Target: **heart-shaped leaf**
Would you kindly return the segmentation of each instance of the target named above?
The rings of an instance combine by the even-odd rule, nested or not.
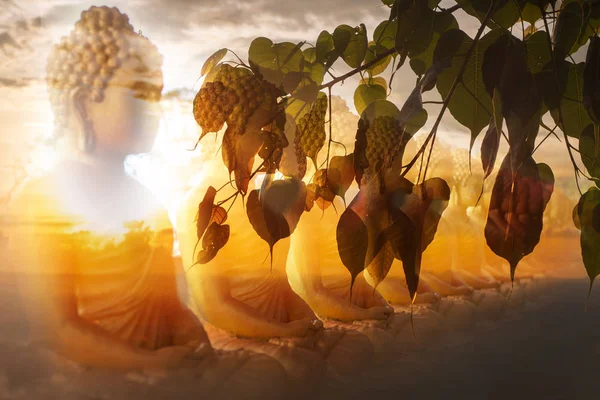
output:
[[[205,264],[211,261],[217,254],[220,249],[226,245],[230,235],[230,225],[220,225],[216,222],[212,222],[206,231],[202,241],[203,250],[199,252],[196,262],[199,264]]]
[[[525,158],[517,169],[511,166],[511,155],[507,154],[503,161],[494,184],[490,201],[488,217],[485,229],[485,235],[488,245],[492,251],[509,262],[511,277],[513,281],[517,264],[525,256],[531,253],[539,241],[543,223],[543,213],[546,201],[551,195],[547,192],[549,188],[544,185],[537,166],[531,157]]]
[[[341,216],[338,222],[336,233],[336,237],[339,254],[342,262],[351,274],[351,289],[356,278],[365,268],[365,259],[367,254],[368,238],[368,233],[366,225],[352,208],[348,207]]]
[[[597,243],[600,243],[600,190],[595,187],[591,187],[586,193],[582,195],[574,211],[574,216],[575,224],[581,231],[580,235],[581,251],[583,260],[590,282],[590,287],[588,295],[588,300],[591,293],[592,286],[595,279],[600,273],[600,248]]]
[[[208,58],[203,65],[202,69],[201,70],[201,76],[203,76],[207,74],[221,61],[228,51],[227,48],[222,48],[217,51]]]

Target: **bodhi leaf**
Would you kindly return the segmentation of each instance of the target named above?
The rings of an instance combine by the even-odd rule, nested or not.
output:
[[[370,85],[368,84],[360,84],[356,89],[354,93],[354,102],[356,110],[359,115],[366,109],[369,104],[376,100],[386,99],[387,95],[386,89],[381,86],[377,84]]]
[[[234,140],[235,152],[234,173],[236,186],[244,196],[247,192],[255,157],[262,146],[263,142],[263,137],[260,131],[254,132],[247,132],[243,135],[238,135]],[[223,150],[225,150],[225,137],[224,135],[223,146]]]
[[[487,221],[485,228],[485,236],[488,245],[493,252],[509,262],[511,279],[513,282],[517,264],[525,256],[531,253],[539,241],[543,223],[543,212],[546,204],[545,200],[550,197],[541,179],[537,165],[531,157],[525,158],[513,175],[511,165],[510,154],[507,154],[502,163],[492,190]]]
[[[324,30],[319,35],[316,44],[316,61],[320,63],[324,63],[326,61],[329,54],[333,49],[334,51],[334,46],[333,37],[328,31]]]
[[[490,95],[485,88],[482,73],[484,54],[488,47],[498,39],[503,33],[499,28],[489,32],[479,40],[474,49],[472,54],[467,63],[461,83],[457,86],[451,99],[448,104],[448,109],[457,121],[469,129],[471,133],[471,145],[484,127],[488,125],[491,116],[492,102]],[[458,48],[450,60],[450,66],[439,75],[437,81],[437,87],[442,98],[446,98],[465,60],[464,56],[472,44],[473,40],[460,30],[450,30],[444,34],[438,43],[434,57],[434,63],[445,56],[452,50]],[[447,48],[440,47],[451,45]]]
[[[397,20],[385,20],[380,23],[374,31],[373,40],[375,42],[387,49],[392,49],[395,45],[395,38],[397,27]]]
[[[372,61],[387,50],[384,46],[380,44],[376,44],[375,42],[370,42],[367,51],[364,62],[366,64]],[[391,55],[388,55],[377,62],[367,69],[367,71],[371,76],[375,76],[380,74],[385,71],[391,60]]]
[[[376,240],[383,242],[375,244],[380,250],[367,267],[367,271],[373,280],[373,285],[375,289],[388,274],[395,258],[391,242],[388,238],[388,234],[380,234]]]
[[[220,206],[216,206],[212,209],[210,221],[212,222],[216,222],[217,224],[222,225],[227,219],[227,211],[222,207]]]
[[[196,262],[199,264],[205,264],[211,261],[217,254],[220,249],[226,245],[230,235],[230,225],[220,225],[214,221],[207,229],[202,241],[203,250],[199,252]]]
[[[348,207],[341,216],[338,222],[336,233],[336,237],[339,254],[342,262],[351,274],[351,290],[356,277],[360,273],[365,269],[365,259],[367,254],[368,238],[368,233],[366,225],[353,209]]]
[[[333,37],[334,48],[337,54],[341,56],[348,66],[352,68],[358,68],[362,63],[366,55],[368,42],[366,29],[362,26],[354,28],[348,25],[340,25],[334,30]]]
[[[597,243],[600,243],[600,190],[595,187],[590,187],[586,193],[582,195],[575,209],[574,217],[575,225],[581,230],[580,237],[581,251],[583,262],[590,280],[590,286],[588,294],[588,300],[591,293],[592,286],[595,279],[600,273],[600,248]]]
[[[530,72],[533,74],[540,72],[551,60],[550,50],[548,46],[549,36],[547,32],[542,30],[536,32],[525,40],[526,49],[527,51],[527,64]]]
[[[274,43],[268,38],[260,37],[253,40],[249,49],[249,62],[253,71],[261,76],[267,81],[280,88],[285,80],[289,86],[289,80],[294,80],[298,73],[302,73],[305,61],[301,47],[302,43],[295,44],[290,42]],[[286,79],[288,74],[292,74],[291,78]]]
[[[544,210],[550,199],[554,189],[555,182],[555,178],[550,166],[544,163],[538,163],[537,166],[538,171],[542,184],[543,191],[542,193],[544,206]]]
[[[205,62],[201,70],[201,76],[203,76],[209,73],[222,59],[226,54],[228,50],[226,49],[228,48],[222,48],[210,56]]]
[[[583,78],[585,63],[572,64],[566,61],[557,62],[556,74],[558,75],[558,89],[556,83],[557,81],[555,73],[552,69],[545,69],[537,75],[539,86],[543,89],[544,101],[549,110],[555,122],[567,135],[575,138],[579,138],[584,129],[592,122],[589,115],[584,106],[583,93],[584,83]],[[560,122],[559,105],[564,119],[562,125]]]
[[[600,179],[600,150],[599,142],[596,140],[595,129],[594,125],[590,124],[583,132],[579,140],[579,150],[581,159],[589,174],[593,178]],[[600,182],[596,181],[596,185],[600,184]]]
[[[211,219],[214,201],[217,192],[215,188],[210,185],[204,196],[202,201],[199,203],[196,223],[197,231],[197,237],[199,241],[209,225]]]
[[[305,207],[307,191],[303,182],[297,179],[285,179],[275,181],[263,189],[262,197],[259,190],[254,190],[250,192],[246,206],[248,218],[255,231],[269,246],[272,261],[272,253],[274,245],[280,240],[284,238],[289,237],[294,230]]]
[[[481,144],[481,157],[482,165],[484,173],[484,179],[488,177],[493,170],[497,155],[500,143],[501,134],[498,130],[496,125],[492,119],[490,122],[488,129]]]
[[[585,19],[584,10],[581,3],[574,1],[569,3],[564,2],[558,15],[553,36],[554,50],[558,59],[564,59],[567,55],[571,54],[579,48],[578,42],[581,34],[585,29],[586,17]]]
[[[399,186],[394,190],[388,192],[386,200],[392,223],[382,231],[377,240],[378,245],[389,241],[394,256],[402,261],[410,296],[413,300],[418,286],[422,253],[433,240],[442,214],[448,204],[450,193],[450,189],[445,181],[440,178],[432,178],[418,185],[414,185],[405,179],[400,177]],[[377,275],[383,269],[375,269],[369,272],[376,274],[373,278],[378,283],[386,277]]]
[[[335,156],[331,158],[327,174],[328,186],[334,194],[340,196],[345,204],[345,195],[352,182],[354,179],[354,154],[352,153],[345,156]]]
[[[409,46],[409,51],[410,65],[415,74],[419,75],[423,75],[427,70],[433,64],[434,52],[440,37],[445,32],[449,30],[458,28],[458,24],[455,18],[452,14],[436,12],[429,10],[425,12],[428,16],[427,23],[420,24],[415,34],[416,36],[422,38],[426,46]]]
[[[588,48],[584,70],[583,83],[583,103],[584,107],[588,112],[589,116],[595,125],[595,137],[598,138],[596,142],[600,142],[600,135],[599,131],[600,127],[600,37],[595,36],[590,39],[590,43]]]
[[[490,175],[493,170],[499,148],[503,124],[502,105],[500,92],[495,88],[493,94],[493,116],[490,120],[490,123],[481,145],[481,157],[484,174],[484,180]]]
[[[370,77],[364,78],[360,80],[359,84],[376,85],[378,85],[385,89],[387,93],[387,90],[388,86],[386,80],[380,76],[376,77]]]
[[[495,10],[488,25],[488,26],[493,27],[499,26],[503,28],[510,28],[517,22],[521,15],[521,8],[519,3],[523,1],[515,0],[457,0],[457,2],[464,11],[482,21],[493,3],[495,4]]]

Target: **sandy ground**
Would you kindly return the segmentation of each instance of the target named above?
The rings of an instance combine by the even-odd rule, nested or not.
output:
[[[588,281],[583,276],[577,279],[559,279],[546,281],[539,296],[518,310],[511,310],[500,321],[479,323],[472,331],[448,334],[438,342],[422,350],[390,355],[384,363],[371,366],[364,375],[349,382],[328,382],[314,390],[309,397],[323,399],[356,399],[360,398],[391,399],[411,398],[428,399],[446,398],[455,399],[568,399],[591,398],[600,391],[600,293],[596,290],[586,311],[584,311]],[[277,391],[278,382],[274,382],[262,392],[247,393],[239,383],[233,384],[228,376],[215,372],[207,379],[188,373],[153,376],[135,373],[119,373],[89,370],[57,358],[51,353],[39,349],[27,343],[27,328],[13,273],[3,272],[0,277],[0,399],[127,399],[258,398],[280,398],[282,393]],[[308,397],[295,388],[290,388],[292,398]],[[226,366],[221,371],[232,370]]]

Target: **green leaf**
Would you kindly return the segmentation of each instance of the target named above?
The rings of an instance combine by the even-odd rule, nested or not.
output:
[[[365,57],[364,63],[366,64],[372,61],[378,57],[382,53],[384,53],[387,49],[381,45],[378,45],[374,42],[370,42],[369,44],[367,53]],[[375,76],[380,74],[385,71],[391,60],[391,55],[388,55],[370,67],[366,70],[371,76]]]
[[[556,58],[563,59],[568,55],[573,53],[579,46],[577,44],[582,33],[585,29],[585,19],[584,10],[581,4],[577,2],[572,2],[567,4],[563,4],[557,18],[553,40],[555,46]]]
[[[269,39],[264,37],[260,37],[253,40],[250,45],[248,58],[251,66],[255,73],[258,73],[270,81],[275,81],[280,83],[283,78],[283,74],[277,74],[276,71],[275,60],[276,56],[273,42]]]
[[[600,179],[600,143],[596,138],[594,125],[590,124],[582,133],[579,142],[579,150],[581,159],[589,174],[593,178]],[[596,185],[600,185],[600,182],[596,181]]]
[[[362,24],[360,27],[354,28],[348,25],[340,25],[334,30],[333,37],[334,46],[336,53],[340,55],[347,65],[353,68],[358,68],[362,63],[366,55],[368,42],[366,30]]]
[[[205,62],[201,70],[201,76],[203,76],[209,73],[222,59],[226,54],[228,50],[226,49],[228,48],[222,48],[210,56]]]
[[[547,91],[545,100],[548,107],[554,120],[568,136],[579,138],[583,131],[592,121],[583,104],[583,76],[585,65],[584,63],[574,64],[564,61],[557,68],[559,74],[560,92],[560,105],[564,121],[564,125],[559,123],[559,119],[558,104],[556,104],[556,93],[550,93],[551,97],[549,99]],[[542,70],[544,84],[550,90],[556,87],[556,80],[553,71]]]
[[[491,96],[486,90],[483,80],[482,69],[484,54],[488,47],[504,33],[500,28],[489,32],[480,39],[467,63],[461,84],[457,86],[451,99],[448,104],[449,111],[457,121],[470,130],[472,143],[484,127],[488,125],[491,116],[492,104]],[[442,98],[446,98],[465,60],[464,56],[473,42],[471,38],[460,30],[450,30],[445,33],[439,41],[435,51],[434,60],[443,58],[450,54],[454,54],[450,59],[450,66],[439,75],[437,81],[437,88]],[[454,51],[457,46],[458,50]]]
[[[457,0],[456,2],[461,6],[464,11],[482,21],[490,8],[492,2],[496,3],[496,8],[488,25],[489,27],[494,28],[498,26],[505,28],[510,28],[517,22],[521,14],[521,10],[517,0]]]
[[[436,12],[430,10],[425,13],[430,16],[424,23],[419,26],[415,32],[415,36],[421,38],[421,42],[426,45],[418,47],[414,45],[409,46],[409,50],[410,66],[417,75],[423,75],[426,71],[433,63],[434,53],[438,42],[442,34],[447,31],[458,28],[458,24],[454,16],[451,14]]]
[[[527,2],[521,11],[523,20],[533,25],[537,20],[541,19],[542,15],[540,9],[538,5],[533,3]]]
[[[288,82],[297,80],[296,76],[303,71],[305,61],[303,53],[301,49],[303,42],[295,44],[290,42],[274,43],[268,38],[260,37],[253,40],[249,49],[249,62],[251,67],[255,73],[260,75],[267,81],[279,87],[286,81],[286,86],[290,87]],[[293,73],[293,77],[287,77],[288,73]]]
[[[316,62],[316,48],[312,47],[311,47],[304,50],[303,51],[304,58],[306,62],[312,63]]]
[[[590,39],[591,40],[588,48],[584,70],[583,85],[583,103],[590,117],[596,126],[596,130],[600,124],[600,37],[596,36]]]
[[[550,40],[548,33],[542,30],[536,32],[525,40],[527,55],[527,62],[529,70],[533,74],[540,72],[551,60],[551,56],[550,49],[547,42]]]
[[[378,85],[385,89],[387,91],[388,86],[386,81],[383,77],[377,76],[379,77],[370,77],[362,78],[359,83],[360,84],[374,85]]]
[[[580,199],[576,208],[579,225],[581,233],[580,238],[582,258],[590,281],[590,288],[588,298],[592,288],[593,282],[600,272],[600,246],[597,245],[600,243],[600,190],[595,187],[591,187]]]
[[[385,99],[387,96],[386,89],[376,84],[372,85],[366,84],[360,84],[356,89],[354,95],[354,102],[356,110],[359,115],[364,111],[369,104],[376,100]]]
[[[316,61],[320,63],[324,63],[327,59],[328,54],[333,50],[334,50],[334,46],[333,37],[328,31],[324,30],[319,34],[315,48],[316,48]]]
[[[377,26],[374,32],[373,37],[373,41],[380,44],[387,49],[392,49],[395,45],[395,38],[397,27],[397,20],[384,20]]]

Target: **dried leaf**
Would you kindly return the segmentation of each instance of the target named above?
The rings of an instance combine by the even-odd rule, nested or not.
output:
[[[496,159],[499,148],[500,143],[501,133],[497,129],[497,127],[492,118],[490,121],[490,124],[481,144],[481,158],[484,174],[484,179],[488,177],[492,173]]]
[[[224,208],[220,206],[217,206],[212,208],[212,213],[210,219],[211,222],[215,222],[220,225],[222,225],[227,219],[227,212]]]
[[[514,280],[514,275],[517,264],[525,256],[531,253],[539,241],[543,223],[542,217],[545,206],[545,199],[550,197],[545,191],[549,187],[544,188],[537,165],[531,157],[527,157],[513,173],[511,165],[511,155],[507,154],[499,170],[492,192],[485,232],[486,241],[492,251],[509,262],[511,271],[511,280]]]
[[[203,264],[207,263],[213,259],[221,248],[224,247],[228,240],[230,235],[230,225],[220,225],[215,222],[213,222],[208,228],[202,240],[203,250],[198,254],[196,262],[199,264]]]
[[[235,134],[235,130],[230,127],[228,127],[225,132],[222,141],[222,147],[221,151],[224,164],[227,168],[230,174],[235,170],[236,166],[236,143],[239,136]]]
[[[204,234],[211,221],[213,206],[215,197],[217,193],[216,189],[210,185],[204,196],[202,201],[199,203],[198,210],[196,226],[197,228],[197,237],[199,241]]]
[[[345,201],[345,195],[348,189],[351,185],[354,178],[354,154],[352,153],[345,156],[335,156],[331,158],[327,175],[327,185],[335,195],[339,196]]]
[[[307,190],[303,182],[297,179],[286,179],[284,180],[278,180],[273,182],[265,188],[261,198],[259,190],[253,190],[248,197],[247,206],[247,215],[252,226],[259,236],[269,244],[271,254],[274,245],[280,240],[284,238],[289,237],[294,230],[306,205]]]

